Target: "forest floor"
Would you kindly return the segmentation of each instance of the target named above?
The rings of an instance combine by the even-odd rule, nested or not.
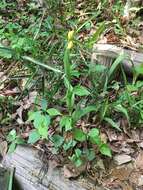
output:
[[[40,107],[44,110],[46,98],[49,107],[55,107],[67,114],[64,96],[65,90],[63,78],[56,73],[46,72],[47,67],[43,64],[32,60],[32,64],[28,63],[31,58],[24,60],[24,56],[28,56],[42,61],[51,66],[57,71],[63,68],[63,60],[66,41],[68,31],[76,30],[75,48],[71,56],[74,57],[73,62],[73,86],[79,83],[87,87],[93,95],[88,98],[88,92],[82,92],[87,95],[86,98],[81,100],[82,95],[76,98],[74,108],[81,103],[81,107],[88,103],[93,104],[97,101],[96,105],[99,109],[96,115],[92,113],[86,117],[79,120],[76,125],[86,133],[92,128],[97,127],[100,131],[100,137],[103,143],[107,143],[112,152],[112,158],[105,157],[105,155],[110,156],[108,150],[104,152],[96,150],[95,160],[90,162],[91,157],[86,163],[79,167],[75,167],[72,162],[64,164],[63,160],[68,158],[65,154],[65,149],[61,151],[60,159],[54,159],[57,166],[62,165],[65,177],[78,179],[84,186],[88,186],[88,181],[84,179],[84,175],[94,185],[89,189],[102,190],[143,190],[143,115],[142,96],[143,84],[142,80],[137,80],[138,74],[143,74],[143,68],[136,69],[136,74],[133,78],[133,82],[124,85],[117,79],[113,80],[109,85],[105,93],[102,89],[101,81],[97,81],[98,75],[93,90],[90,78],[88,65],[91,59],[92,51],[90,47],[95,43],[108,43],[115,44],[134,51],[143,52],[143,9],[137,8],[133,11],[129,18],[123,16],[124,5],[121,1],[115,2],[103,1],[103,3],[90,1],[83,1],[78,0],[72,3],[66,1],[64,5],[55,2],[50,2],[43,6],[39,3],[33,3],[36,1],[24,1],[20,0],[18,4],[16,1],[0,2],[0,46],[7,49],[0,49],[0,143],[0,153],[3,157],[8,150],[13,151],[16,146],[29,138],[29,134],[33,129],[33,124],[28,121],[28,112],[35,110],[35,106]],[[35,148],[42,149],[46,153],[51,144],[41,138],[37,143],[31,143]],[[60,114],[52,121],[52,128],[48,129],[50,134],[62,134],[57,129],[58,124],[61,115]],[[88,146],[93,149],[97,148],[95,145],[91,146],[89,142],[84,142],[78,137],[77,149],[86,149]],[[71,140],[72,133],[69,133],[63,135],[66,140]],[[14,130],[14,134],[12,141],[8,136],[9,132]],[[54,152],[59,152],[59,147],[55,146]],[[73,161],[81,161],[76,154],[77,158]],[[83,46],[81,45],[87,40],[88,43]],[[86,39],[93,35],[90,41]],[[70,156],[73,149],[68,152]],[[102,68],[98,68],[98,72],[102,70]],[[19,136],[23,139],[19,141]],[[56,143],[60,143],[60,138]],[[42,99],[42,103],[38,102]],[[46,156],[50,159],[49,155]],[[46,10],[44,6],[47,6]]]

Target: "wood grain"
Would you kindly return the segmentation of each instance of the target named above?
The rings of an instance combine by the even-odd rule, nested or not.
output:
[[[52,165],[49,164],[48,169],[47,171],[43,170],[43,164],[38,155],[38,150],[34,149],[30,147],[18,146],[15,152],[11,154],[6,156],[3,161],[3,165],[8,168],[14,167],[15,169],[15,177],[18,182],[20,185],[22,190],[80,190],[87,190],[87,188],[82,187],[77,181],[65,179],[60,169],[54,169]]]

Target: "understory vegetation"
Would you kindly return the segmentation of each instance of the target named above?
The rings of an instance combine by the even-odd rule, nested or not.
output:
[[[105,156],[112,157],[112,152],[107,138],[101,133],[110,127],[120,133],[127,130],[143,127],[143,82],[139,77],[143,72],[142,66],[132,67],[133,76],[127,77],[121,64],[127,55],[120,54],[110,67],[93,63],[91,59],[93,45],[99,41],[103,36],[107,38],[107,43],[116,43],[128,47],[133,47],[134,41],[129,42],[127,36],[129,36],[129,28],[135,31],[136,39],[139,37],[137,33],[140,20],[140,16],[136,16],[141,9],[133,9],[134,19],[128,23],[123,16],[125,3],[120,0],[115,1],[113,4],[107,0],[95,1],[90,0],[86,1],[72,1],[68,0],[62,1],[58,0],[54,1],[47,0],[42,2],[29,0],[20,2],[4,0],[0,2],[0,99],[0,124],[2,136],[1,138],[6,139],[9,145],[9,152],[13,152],[18,144],[30,144],[43,147],[45,145],[53,154],[62,155],[78,167],[95,159],[98,154]],[[142,50],[142,43],[137,47]]]

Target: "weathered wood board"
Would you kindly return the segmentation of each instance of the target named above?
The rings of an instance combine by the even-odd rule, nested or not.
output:
[[[15,177],[18,183],[20,184],[21,188],[15,190],[80,190],[86,190],[88,189],[83,187],[75,180],[76,181],[66,179],[63,175],[61,170],[59,169],[53,169],[52,165],[49,164],[48,169],[46,173],[42,170],[43,166],[43,164],[38,155],[38,150],[34,149],[30,147],[18,146],[15,152],[6,156],[3,161],[2,163],[5,167],[9,168],[14,167],[15,169]]]
[[[117,45],[107,44],[95,44],[93,48],[92,61],[92,63],[103,64],[103,65],[110,66],[112,64],[113,60],[117,58],[120,54],[121,53],[122,53],[127,56],[126,57],[122,62],[125,72],[128,72],[126,73],[131,75],[133,66],[138,66],[142,64],[143,64],[143,53],[134,51],[135,50],[124,49],[126,48],[115,46]]]

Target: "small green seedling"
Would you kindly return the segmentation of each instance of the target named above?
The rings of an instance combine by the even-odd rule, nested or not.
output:
[[[17,145],[24,144],[25,143],[23,139],[19,136],[16,134],[16,130],[14,129],[10,131],[7,137],[7,140],[10,145],[8,150],[8,154],[9,153],[15,152],[13,151],[15,150]]]

